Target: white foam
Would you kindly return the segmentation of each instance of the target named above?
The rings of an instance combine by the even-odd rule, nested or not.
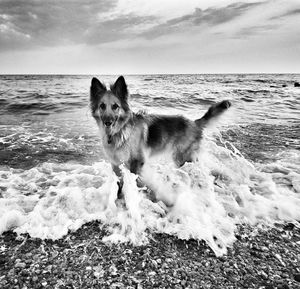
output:
[[[124,205],[116,204],[118,187],[117,179],[108,163],[103,161],[89,166],[77,164],[59,164],[45,163],[29,170],[0,169],[0,186],[2,193],[0,200],[0,233],[12,229],[19,233],[28,233],[32,236],[44,239],[57,239],[67,234],[69,230],[76,230],[85,223],[97,219],[110,230],[110,234],[103,239],[110,242],[129,241],[137,245],[147,243],[151,232],[160,232],[178,236],[183,239],[193,238],[206,241],[216,255],[225,254],[226,250],[235,240],[234,233],[237,224],[249,223],[253,225],[261,223],[271,225],[275,222],[300,220],[300,170],[294,154],[290,155],[273,164],[254,165],[246,160],[231,146],[219,146],[212,140],[205,140],[202,144],[198,162],[185,164],[180,170],[168,163],[151,163],[143,168],[142,179],[155,194],[158,202],[151,201],[146,190],[138,187],[136,183],[137,176],[129,172],[125,167],[121,168],[124,180]],[[289,157],[294,159],[293,163],[289,162]]]

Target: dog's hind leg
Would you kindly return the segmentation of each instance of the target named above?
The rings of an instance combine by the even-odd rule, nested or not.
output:
[[[191,154],[187,153],[177,152],[174,157],[174,161],[177,167],[179,168],[185,164],[187,162],[192,162],[192,159]]]
[[[195,153],[199,150],[199,141],[200,141],[198,137],[197,136],[194,140],[182,147],[176,149],[173,155],[173,159],[178,168],[179,167],[183,166],[186,162],[193,162]]]

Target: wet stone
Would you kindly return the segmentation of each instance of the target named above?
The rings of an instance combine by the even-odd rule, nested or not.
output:
[[[20,263],[16,263],[15,267],[17,268],[21,268],[21,269],[26,267],[26,264],[21,262]]]
[[[295,281],[300,282],[300,273],[296,273],[298,274],[294,274],[294,277]]]

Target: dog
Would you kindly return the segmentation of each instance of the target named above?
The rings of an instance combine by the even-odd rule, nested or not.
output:
[[[229,101],[225,100],[211,106],[204,116],[194,121],[188,119],[182,116],[171,116],[140,113],[136,113],[132,111],[129,105],[129,92],[124,77],[121,75],[109,89],[96,78],[92,78],[90,90],[90,102],[91,112],[99,127],[103,144],[104,150],[112,165],[115,173],[120,177],[120,181],[119,185],[121,190],[122,186],[121,173],[119,167],[122,163],[134,174],[139,174],[141,170],[148,158],[164,151],[170,151],[173,160],[176,166],[180,167],[186,162],[190,162],[194,161],[200,148],[200,143],[204,129],[210,122],[214,120],[232,105]]]

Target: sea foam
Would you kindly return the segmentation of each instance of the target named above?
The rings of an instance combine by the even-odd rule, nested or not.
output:
[[[104,161],[98,162],[91,165],[46,163],[28,170],[20,170],[4,167],[0,168],[0,233],[12,229],[19,234],[28,233],[33,237],[45,239],[59,239],[71,231],[77,230],[85,223],[95,220],[101,221],[101,226],[105,225],[109,232],[102,241],[109,242],[130,242],[139,245],[147,243],[151,233],[156,232],[174,235],[182,239],[192,238],[205,241],[216,255],[223,255],[235,239],[235,229],[238,224],[262,224],[271,225],[276,222],[300,220],[300,173],[298,165],[290,165],[289,158],[293,158],[293,164],[297,164],[298,154],[291,153],[282,157],[280,162],[262,165],[250,163],[229,143],[218,144],[212,139],[205,139],[202,143],[198,161],[194,163],[186,163],[182,168],[176,168],[170,163],[151,163],[143,168],[142,178],[147,187],[141,188],[137,186],[137,176],[129,172],[125,167],[121,165],[124,181],[123,191],[124,201],[117,200],[118,184],[110,164]],[[155,202],[150,196],[149,187],[156,198]]]

